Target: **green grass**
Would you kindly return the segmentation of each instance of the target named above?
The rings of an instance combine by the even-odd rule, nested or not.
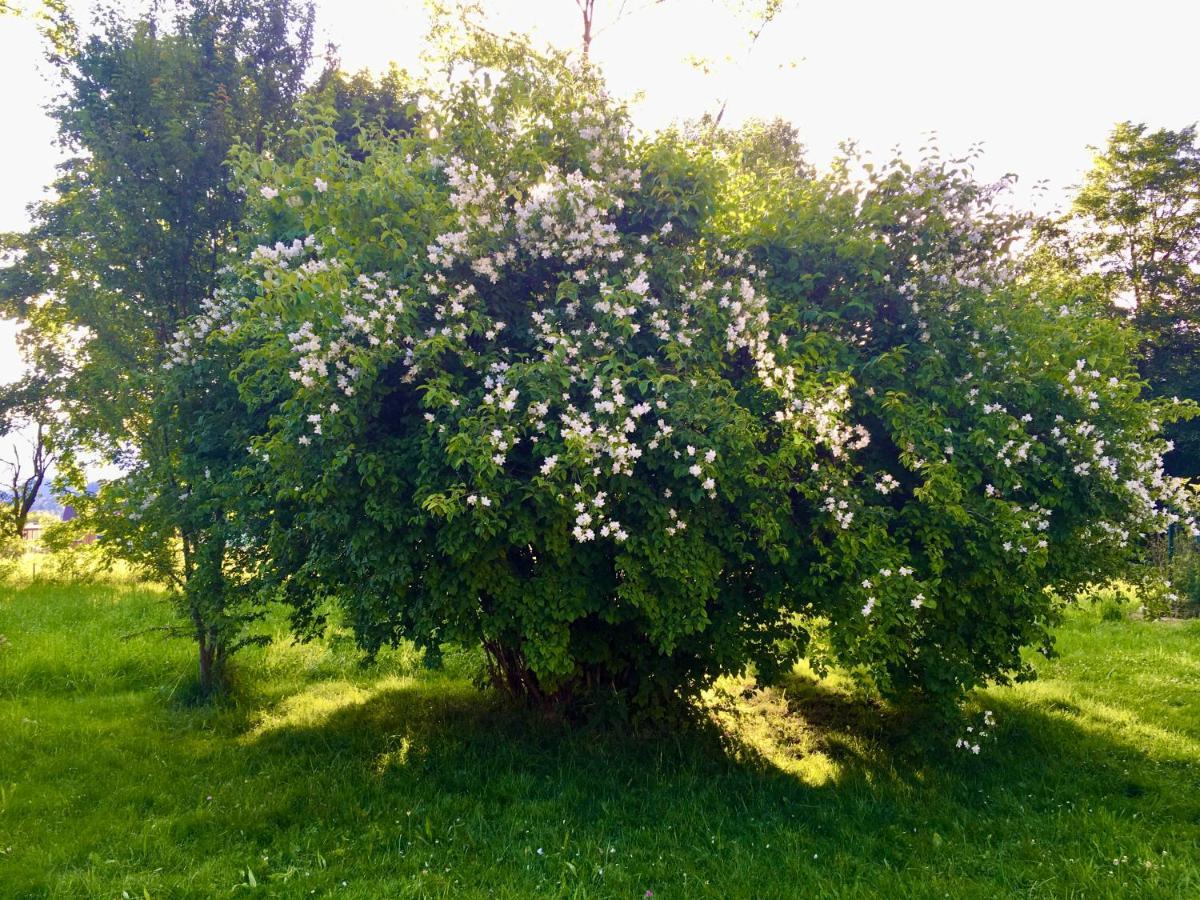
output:
[[[235,700],[219,709],[188,703],[193,654],[187,642],[150,634],[124,640],[121,636],[172,618],[159,593],[133,585],[0,587],[0,782],[0,895],[7,897],[215,897],[240,895],[378,897],[721,897],[1200,897],[1200,623],[1109,622],[1084,609],[1072,615],[1060,633],[1061,659],[1042,663],[1039,682],[978,694],[973,703],[996,712],[996,733],[979,756],[962,753],[837,688],[798,675],[786,688],[754,693],[734,684],[713,701],[715,725],[667,737],[633,737],[595,728],[579,730],[507,710],[469,685],[461,658],[440,673],[422,672],[411,654],[394,653],[363,670],[345,639],[314,646],[278,645],[242,656]]]

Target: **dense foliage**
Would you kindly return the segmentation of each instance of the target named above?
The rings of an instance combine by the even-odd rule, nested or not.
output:
[[[337,139],[353,147],[365,122],[396,129],[411,127],[413,110],[396,73],[380,79],[341,73],[332,60],[311,84],[313,6],[286,0],[249,4],[236,0],[174,0],[131,18],[120,6],[102,6],[82,38],[63,6],[47,7],[48,53],[61,78],[62,91],[51,110],[70,158],[61,166],[52,197],[34,207],[31,231],[2,238],[7,264],[0,272],[2,310],[28,323],[21,338],[42,399],[54,409],[53,444],[64,454],[57,473],[79,491],[73,503],[103,537],[99,547],[171,589],[182,615],[181,630],[196,638],[203,691],[219,688],[226,657],[253,636],[247,630],[263,611],[256,577],[275,507],[266,495],[246,491],[241,470],[249,437],[265,428],[243,405],[226,370],[215,364],[172,370],[163,365],[180,323],[198,314],[213,295],[244,209],[244,197],[230,179],[229,156],[236,145],[258,153],[290,151],[278,135],[300,101],[333,109]],[[82,493],[84,462],[97,458],[119,467],[123,474],[94,495]]]
[[[1027,223],[1003,209],[1004,184],[976,184],[968,159],[911,167],[900,161],[855,171],[851,160],[829,180],[805,182],[788,176],[748,178],[733,196],[729,216],[740,219],[748,245],[767,273],[774,314],[781,326],[825,347],[834,366],[850,375],[852,408],[872,439],[854,458],[852,479],[839,490],[854,520],[819,543],[811,592],[824,600],[811,613],[829,616],[834,659],[862,665],[886,686],[947,696],[984,678],[1029,671],[1019,655],[1023,645],[1049,649],[1058,599],[1125,569],[1150,535],[1191,506],[1180,485],[1163,475],[1161,425],[1187,413],[1184,404],[1146,402],[1131,357],[1135,337],[1105,316],[1107,296],[1101,285],[1012,252]]]
[[[789,153],[761,153],[761,134],[707,141],[670,134],[639,138],[593,74],[511,43],[480,41],[454,63],[448,87],[425,86],[422,134],[364,136],[357,154],[340,145],[328,121],[309,120],[288,142],[308,150],[289,162],[246,152],[238,167],[254,211],[241,258],[207,311],[178,337],[175,366],[225,365],[253,413],[271,424],[248,444],[246,471],[265,481],[275,502],[266,570],[309,624],[322,597],[342,602],[368,650],[410,638],[434,653],[444,641],[483,643],[494,683],[522,696],[554,702],[602,686],[644,699],[696,688],[751,665],[765,678],[798,657],[850,666],[892,694],[914,689],[945,700],[984,680],[1023,673],[1022,646],[1048,646],[1054,589],[1070,590],[1119,567],[1146,531],[1164,527],[1176,489],[1161,471],[1159,427],[1183,408],[1143,401],[1124,330],[1098,314],[1085,282],[1022,266],[1010,250],[1023,222],[996,209],[997,186],[977,185],[963,162],[857,170],[852,160],[818,180]]]

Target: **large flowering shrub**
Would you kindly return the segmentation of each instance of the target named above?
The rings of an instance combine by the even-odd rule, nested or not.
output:
[[[478,46],[439,95],[428,95],[419,136],[375,135],[352,155],[320,123],[305,125],[290,143],[307,149],[289,164],[247,154],[239,169],[258,214],[251,245],[208,312],[179,337],[177,363],[225,357],[248,403],[271,414],[271,425],[248,449],[279,503],[271,549],[274,570],[303,617],[325,596],[342,603],[367,649],[408,638],[434,650],[445,640],[482,643],[496,684],[523,696],[554,701],[585,687],[612,687],[639,696],[693,690],[720,674],[754,666],[763,677],[800,656],[852,665],[891,691],[915,686],[940,697],[1020,669],[1020,647],[1046,641],[1053,588],[1103,574],[1163,515],[1155,407],[1138,399],[1122,333],[1053,279],[1002,271],[1015,225],[991,211],[988,194],[951,166],[893,167],[855,188],[847,170],[817,182],[798,167],[740,166],[735,140],[716,150],[672,134],[640,140],[592,75],[505,45]]]

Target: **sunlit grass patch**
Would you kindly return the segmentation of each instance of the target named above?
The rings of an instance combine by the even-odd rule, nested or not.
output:
[[[254,739],[266,733],[282,729],[297,728],[311,729],[323,725],[335,714],[345,712],[352,707],[364,705],[376,692],[344,681],[331,681],[317,684],[288,697],[275,708],[264,714],[258,724],[247,734],[246,739]]]
[[[776,686],[760,688],[749,677],[723,679],[702,697],[706,710],[725,738],[726,745],[734,758],[771,766],[809,786],[818,787],[836,782],[844,773],[846,760],[850,755],[871,756],[878,750],[861,736],[838,726],[828,718],[831,705],[850,707],[857,701],[835,689],[813,690],[814,684],[801,675]]]

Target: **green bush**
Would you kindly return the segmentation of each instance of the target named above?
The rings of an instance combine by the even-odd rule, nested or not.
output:
[[[1125,581],[1117,580],[1105,584],[1088,586],[1079,596],[1080,601],[1088,602],[1098,612],[1103,621],[1121,621],[1126,619],[1130,611],[1141,607],[1141,594],[1135,585]]]
[[[1170,578],[1176,592],[1179,596],[1179,614],[1186,616],[1200,616],[1200,549],[1194,542],[1186,541],[1173,559],[1171,565]]]
[[[11,534],[5,533],[0,535],[0,579],[7,578],[16,568],[25,549],[23,540]]]
[[[45,580],[65,582],[89,582],[97,580],[112,568],[113,561],[105,556],[100,545],[89,539],[89,525],[83,518],[76,518],[69,521],[55,521],[47,526],[41,538],[41,552],[38,563],[39,576]]]
[[[1026,264],[1011,251],[1025,223],[998,210],[996,186],[979,185],[957,161],[872,168],[848,159],[825,179],[761,155],[744,167],[735,137],[714,143],[670,133],[640,139],[594,75],[512,44],[481,43],[454,63],[451,86],[427,87],[420,135],[371,134],[350,154],[318,114],[288,137],[294,160],[243,152],[236,169],[252,207],[243,253],[209,310],[178,338],[176,365],[230,371],[247,403],[271,425],[251,440],[241,482],[267,484],[274,504],[267,570],[305,628],[317,625],[317,602],[336,597],[367,650],[410,639],[434,652],[445,641],[483,645],[496,686],[547,703],[607,688],[642,700],[696,691],[721,674],[753,668],[765,679],[807,654],[817,669],[840,663],[870,677],[882,690],[952,700],[984,680],[1029,674],[1020,649],[1050,644],[1053,587],[1066,597],[1121,570],[1145,533],[1163,528],[1176,487],[1161,475],[1159,426],[1183,409],[1145,401],[1129,358],[1130,339],[1075,278]]]
[[[1200,616],[1200,546],[1181,531],[1171,540],[1165,535],[1158,535],[1150,544],[1150,562],[1144,566],[1146,585],[1143,589],[1142,604],[1146,616],[1151,618]]]

